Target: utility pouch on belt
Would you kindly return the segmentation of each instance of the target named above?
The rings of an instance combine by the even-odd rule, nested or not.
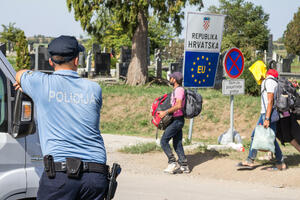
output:
[[[82,162],[80,158],[66,158],[66,160],[67,174],[69,178],[79,178],[80,176],[80,175],[82,168]]]
[[[51,178],[55,178],[56,173],[55,172],[55,167],[54,160],[52,155],[45,155],[43,159],[44,163],[45,171],[48,177]]]
[[[113,166],[109,175],[109,186],[107,194],[106,200],[110,200],[113,199],[117,188],[118,183],[117,183],[116,179],[119,174],[120,174],[121,170],[121,168],[119,164],[115,163],[113,163]]]

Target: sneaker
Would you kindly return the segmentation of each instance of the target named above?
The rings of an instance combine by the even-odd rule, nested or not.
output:
[[[164,171],[166,173],[174,174],[175,170],[179,167],[177,167],[177,163],[175,162],[171,163],[170,163]]]
[[[175,170],[174,173],[175,174],[190,173],[190,170],[188,166],[181,166]]]
[[[190,170],[188,166],[187,165],[185,166],[181,166],[180,169],[183,173],[190,173]]]

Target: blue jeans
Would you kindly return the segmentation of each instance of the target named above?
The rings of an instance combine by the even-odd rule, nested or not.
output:
[[[256,149],[252,149],[252,144],[255,133],[255,129],[254,129],[251,136],[251,143],[248,156],[246,161],[253,162],[257,155],[257,151]],[[282,153],[279,145],[276,139],[276,137],[274,142],[275,148],[275,155],[277,165],[282,163]],[[265,114],[261,114],[261,115],[257,123],[257,125],[263,125],[265,117]],[[274,123],[270,123],[270,127],[276,134],[276,122],[272,122]]]
[[[47,176],[45,172],[43,172],[40,182],[37,196],[37,200],[79,200],[83,199],[104,200],[108,186],[108,179],[106,175],[99,173],[85,172],[80,179],[74,179],[68,178],[66,173],[62,172],[56,172],[55,178],[51,179]]]
[[[168,158],[168,163],[176,162],[176,159],[169,144],[169,140],[173,139],[173,145],[174,149],[178,156],[178,163],[181,165],[187,165],[187,160],[184,151],[182,143],[182,129],[184,125],[184,120],[183,116],[178,118],[174,118],[173,122],[167,127],[161,139],[161,146]]]

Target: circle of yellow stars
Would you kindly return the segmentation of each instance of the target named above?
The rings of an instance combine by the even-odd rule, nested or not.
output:
[[[203,55],[201,58],[203,60],[205,59],[207,62],[209,59],[207,56],[206,59]],[[200,85],[201,83],[201,81],[201,80],[200,80],[194,79],[194,81],[199,83]],[[197,66],[192,66],[191,71],[194,71],[194,68],[192,68]],[[198,61],[201,59],[198,57],[197,56],[197,61]],[[210,66],[211,64],[211,62],[208,62],[208,65]],[[196,62],[193,62],[193,65],[196,65]],[[193,79],[195,77],[193,73],[192,76]],[[209,72],[211,71],[211,68],[209,67]],[[209,76],[207,73],[206,77],[208,78]],[[204,82],[205,82],[205,79],[202,80]]]

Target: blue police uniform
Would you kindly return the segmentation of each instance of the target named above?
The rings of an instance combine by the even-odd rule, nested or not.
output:
[[[96,83],[80,78],[76,72],[71,70],[59,70],[50,75],[45,73],[28,71],[24,73],[21,78],[21,86],[24,92],[30,96],[34,101],[37,113],[37,118],[41,147],[43,155],[52,155],[55,162],[64,162],[67,157],[81,158],[85,162],[92,162],[106,164],[106,153],[104,143],[99,129],[100,117],[100,111],[102,104],[102,94],[101,87]],[[89,191],[87,185],[82,190],[82,186],[91,184],[90,182],[91,178],[98,179],[93,183],[104,195],[107,185],[107,175],[96,173],[83,173],[81,184],[72,179],[68,179],[65,173],[56,173],[55,179],[49,179],[44,172],[41,179],[39,195],[43,195],[41,199],[73,199],[77,194],[75,189],[77,184],[82,194],[89,195]],[[98,199],[97,196],[89,196],[89,199]],[[64,192],[69,190],[74,191],[68,193]]]
[[[108,181],[108,169],[106,165],[106,152],[103,140],[99,130],[100,116],[100,111],[102,104],[102,91],[100,86],[96,83],[80,78],[76,72],[72,70],[57,70],[52,74],[48,74],[37,72],[27,71],[22,74],[20,82],[23,91],[31,97],[34,101],[37,115],[37,121],[41,147],[43,155],[51,155],[44,158],[45,171],[41,176],[37,199],[48,200],[61,200],[84,199],[103,200],[107,191]],[[60,36],[52,41],[48,46],[48,51],[53,62],[57,65],[58,69],[61,64],[67,63],[66,65],[72,67],[75,62],[68,63],[78,56],[79,52],[83,51],[84,47],[79,44],[75,37],[67,36]]]
[[[76,72],[71,70],[59,70],[50,75],[44,73],[28,71],[24,73],[21,78],[21,84],[23,91],[31,97],[35,104],[37,112],[37,117],[40,140],[43,155],[52,155],[55,162],[64,162],[66,157],[75,157],[80,158],[86,162],[106,163],[106,153],[102,136],[101,137],[99,127],[100,115],[100,111],[102,103],[102,98],[101,87],[96,83],[80,78]]]

